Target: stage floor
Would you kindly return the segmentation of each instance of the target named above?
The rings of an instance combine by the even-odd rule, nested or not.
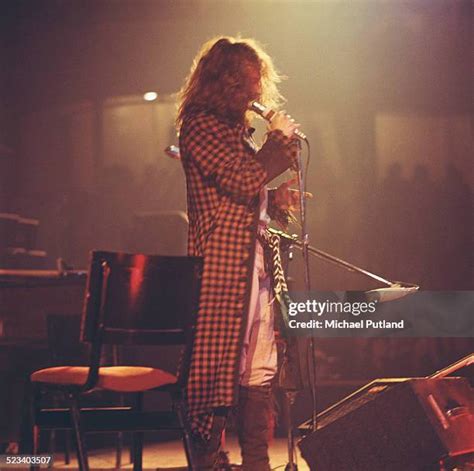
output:
[[[182,467],[186,467],[186,461],[181,441],[176,440],[167,442],[145,444],[143,458],[143,469],[152,470],[162,470]],[[115,469],[115,450],[110,448],[102,450],[92,450],[89,454],[89,462],[91,470]],[[270,447],[271,468],[283,471],[288,461],[287,442],[285,438],[275,438]],[[229,452],[229,456],[232,463],[238,464],[241,462],[240,451],[236,437],[231,436],[227,439],[225,449]],[[58,452],[55,456],[54,469],[70,470],[77,469],[77,463],[74,453],[72,457],[73,461],[68,465],[64,465],[64,454]],[[122,466],[120,469],[131,469],[132,466],[129,462],[129,453],[127,448],[123,453]],[[307,465],[298,454],[298,471],[310,471]]]

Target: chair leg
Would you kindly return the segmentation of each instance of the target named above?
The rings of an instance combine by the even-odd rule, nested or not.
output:
[[[49,440],[49,450],[48,450],[50,454],[54,455],[55,451],[56,439],[56,433],[54,429],[50,431]]]
[[[143,444],[143,439],[144,433],[139,431],[134,433],[133,438],[133,471],[142,471],[142,466]],[[136,411],[142,411],[143,403],[143,393],[138,393],[136,399]]]
[[[129,464],[131,464],[133,465],[134,456],[133,441],[132,439],[131,444],[129,450]]]
[[[40,451],[40,430],[39,426],[35,425],[33,425],[32,436],[32,446],[31,453],[34,455],[39,455]],[[30,471],[37,471],[40,467],[33,465],[30,466]]]
[[[31,392],[30,406],[31,424],[30,448],[29,452],[34,455],[38,455],[40,452],[40,427],[36,424],[36,420],[37,412],[40,406],[40,399],[41,397],[39,389],[33,385]],[[39,469],[36,465],[30,465],[30,471],[35,471]]]
[[[121,467],[123,443],[123,434],[124,433],[121,432],[117,433],[116,452],[116,462],[115,466],[117,470]]]
[[[134,432],[133,443],[134,452],[133,463],[133,471],[142,471],[142,465],[143,443],[143,438],[144,432]]]
[[[64,454],[65,464],[68,465],[70,464],[70,434],[69,430],[67,430],[65,431],[64,442]]]
[[[69,396],[70,402],[70,410],[72,422],[73,424],[76,442],[78,463],[80,471],[89,471],[88,459],[84,441],[84,433],[82,427],[79,406],[77,397],[72,394]]]
[[[182,438],[186,457],[188,465],[188,469],[192,470],[196,469],[192,453],[191,434],[183,404],[180,399],[179,402],[175,403],[175,408],[180,424],[182,431]]]

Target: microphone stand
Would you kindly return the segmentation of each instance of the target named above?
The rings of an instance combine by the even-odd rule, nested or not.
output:
[[[296,169],[299,190],[300,206],[301,238],[302,243],[301,247],[304,266],[304,280],[306,293],[310,293],[311,287],[309,257],[309,235],[307,229],[306,212],[305,179],[304,179],[301,146],[301,140],[298,138],[297,145],[297,171]],[[288,463],[285,468],[285,471],[296,471],[298,468],[294,462],[295,448],[293,433],[292,417],[291,410],[296,398],[296,391],[287,389],[285,392],[285,397],[288,425]],[[312,407],[313,411],[312,420],[312,429],[316,430],[317,411],[316,382],[315,342],[313,336],[310,339],[310,348],[312,359],[312,364],[313,376],[310,382],[310,386],[312,398]]]
[[[303,172],[303,168],[301,148],[301,140],[298,140],[297,173],[298,184],[299,188],[300,206],[301,235],[302,247],[302,252],[304,264],[304,277],[305,289],[309,292],[311,288],[309,265],[309,256],[308,252],[309,244],[309,235],[307,231],[306,214],[306,209],[305,184]]]
[[[312,246],[308,244],[307,249],[308,253],[312,255],[334,264],[337,266],[344,268],[348,271],[358,273],[383,284],[389,287],[400,285],[400,282],[391,281],[371,272],[346,261]],[[304,244],[295,236],[293,236],[277,229],[269,228],[269,232],[279,236],[281,240],[285,241],[288,244],[297,248],[303,252]]]
[[[304,270],[304,278],[305,290],[309,295],[311,288],[309,254],[309,235],[307,230],[306,211],[306,200],[305,175],[303,175],[303,167],[301,147],[301,140],[298,140],[297,173],[300,201],[300,212],[302,251]],[[310,381],[310,385],[313,409],[312,418],[312,431],[316,431],[317,425],[317,411],[316,380],[316,348],[314,338],[312,335],[310,338],[310,347],[313,376]]]

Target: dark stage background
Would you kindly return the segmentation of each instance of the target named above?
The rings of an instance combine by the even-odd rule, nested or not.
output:
[[[204,40],[220,34],[251,36],[262,42],[287,80],[282,85],[288,111],[300,121],[313,146],[308,188],[316,196],[307,204],[311,244],[389,278],[411,282],[431,290],[473,290],[473,97],[472,4],[471,0],[351,1],[224,1],[188,0],[44,1],[1,0],[0,11],[0,211],[40,219],[37,248],[47,251],[49,268],[59,256],[76,268],[86,268],[88,252],[93,248],[183,253],[185,230],[179,211],[185,211],[184,179],[179,163],[164,156],[163,148],[178,141],[173,126],[175,108],[173,95],[180,87],[197,50]],[[473,350],[472,339],[347,340],[321,341],[323,378],[369,378],[392,375],[425,375]],[[312,261],[313,286],[321,290],[365,289],[375,285],[316,259]],[[289,270],[300,284],[301,263],[298,256]],[[152,103],[142,100],[145,91],[157,91],[158,99]]]

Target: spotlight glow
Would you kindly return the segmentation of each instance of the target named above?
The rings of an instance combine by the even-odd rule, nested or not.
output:
[[[157,99],[158,95],[156,92],[146,92],[143,96],[144,100],[149,101],[153,101]]]

